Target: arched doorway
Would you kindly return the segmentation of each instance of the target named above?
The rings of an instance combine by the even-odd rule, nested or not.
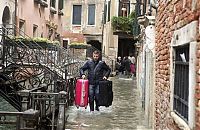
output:
[[[118,41],[118,56],[124,57],[127,56],[131,56],[131,55],[135,56],[135,52],[136,50],[135,45],[136,41],[133,39],[124,38],[120,38]]]
[[[2,19],[2,23],[4,27],[7,27],[9,25],[11,17],[10,16],[10,11],[8,6],[7,5],[4,9]],[[4,42],[2,42],[2,38],[3,34],[6,34],[6,30],[5,29],[1,30],[4,31],[0,33],[1,37],[0,35],[0,42],[1,40],[0,47],[0,65],[4,66],[3,65],[5,56],[4,51],[4,47],[3,46]]]
[[[92,40],[86,43],[91,45],[92,46],[88,48],[86,54],[87,57],[92,57],[92,52],[97,49],[97,50],[102,51],[102,44],[97,40]]]

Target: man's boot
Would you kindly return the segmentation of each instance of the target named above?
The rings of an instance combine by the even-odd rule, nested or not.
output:
[[[94,102],[90,102],[89,104],[90,106],[90,111],[94,111]]]
[[[95,110],[99,111],[98,101],[96,99],[95,101],[96,103]]]
[[[97,106],[96,105],[95,110],[99,111],[99,106]]]

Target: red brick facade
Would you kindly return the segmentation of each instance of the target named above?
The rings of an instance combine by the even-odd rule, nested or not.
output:
[[[196,123],[196,130],[200,129],[200,44],[198,44],[197,51],[196,55],[197,53],[197,61],[196,65],[197,71],[196,72],[197,76],[195,77],[197,77],[196,92],[195,96],[196,98],[196,119],[195,117]],[[200,7],[200,4],[199,5]]]
[[[200,6],[200,1],[196,0],[196,4],[196,5],[192,4],[195,0],[160,0],[159,3],[158,11],[156,19],[156,76],[155,91],[156,95],[155,100],[155,129],[165,129],[176,130],[180,129],[174,121],[170,116],[170,95],[171,91],[170,80],[170,46],[174,31],[175,31],[192,22],[193,21],[198,21],[198,26],[199,26]],[[196,77],[197,79],[195,96],[196,98],[196,126],[195,130],[200,130],[200,42],[199,27],[197,29],[197,48],[196,52],[197,56],[196,69]]]

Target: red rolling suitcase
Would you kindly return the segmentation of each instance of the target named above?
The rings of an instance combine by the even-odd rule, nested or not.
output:
[[[87,108],[88,102],[88,93],[89,85],[88,80],[80,79],[78,79],[76,83],[75,94],[75,104],[77,108],[79,107],[83,107]]]

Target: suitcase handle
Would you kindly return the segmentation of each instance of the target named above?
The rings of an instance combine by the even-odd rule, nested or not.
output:
[[[85,97],[85,84],[86,83],[82,82],[83,91],[82,92],[82,96]]]
[[[83,97],[85,97],[85,91],[86,90],[82,91]]]

